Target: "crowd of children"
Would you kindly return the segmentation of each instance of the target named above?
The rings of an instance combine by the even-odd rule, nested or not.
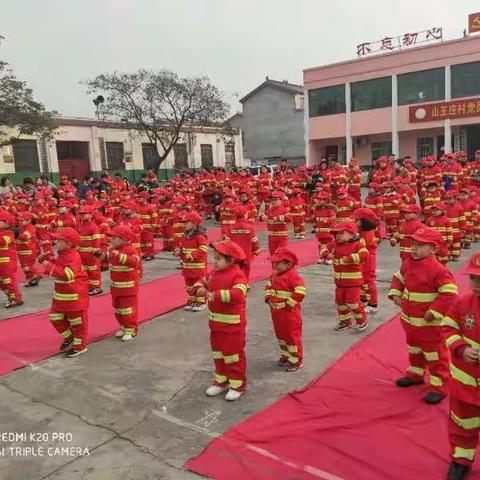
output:
[[[289,246],[290,230],[295,239],[303,239],[310,230],[318,241],[319,264],[332,265],[337,313],[336,331],[367,329],[368,315],[377,313],[376,252],[381,239],[387,238],[393,248],[398,245],[401,267],[392,280],[389,296],[400,308],[409,357],[407,374],[396,382],[403,388],[423,383],[428,371],[429,390],[424,399],[431,405],[444,400],[450,380],[455,386],[451,399],[450,432],[452,458],[449,479],[464,479],[473,460],[480,430],[479,389],[480,338],[477,334],[477,322],[480,318],[480,256],[473,256],[467,273],[471,275],[472,293],[457,300],[455,280],[445,264],[459,259],[461,251],[480,239],[480,150],[469,163],[464,152],[421,159],[419,169],[409,157],[394,162],[390,157],[378,158],[368,181],[368,194],[361,199],[361,171],[355,158],[345,168],[336,162],[290,168],[285,163],[271,176],[265,169],[255,178],[246,169],[228,175],[224,170],[177,175],[160,188],[137,188],[106,178],[109,190],[96,193],[88,191],[82,201],[66,176],[57,188],[41,187],[31,197],[24,193],[4,194],[0,199],[0,287],[7,295],[6,309],[22,306],[24,300],[18,287],[17,264],[25,274],[25,287],[37,287],[44,275],[54,278],[54,292],[49,319],[63,339],[61,347],[71,358],[87,351],[89,297],[103,293],[101,270],[109,270],[112,307],[119,326],[116,336],[127,342],[138,334],[138,292],[144,262],[155,259],[155,238],[162,238],[163,249],[179,259],[187,295],[186,311],[199,312],[208,308],[211,350],[215,366],[214,381],[205,394],[213,397],[226,392],[226,400],[237,400],[246,389],[246,302],[251,262],[260,249],[254,222],[267,223],[267,243],[273,272],[265,288],[265,301],[271,312],[273,327],[280,351],[278,366],[291,373],[303,367],[301,303],[306,296],[306,286],[296,269],[298,257]],[[208,243],[204,220],[215,216],[221,226],[222,240],[211,245],[214,254],[213,271],[208,273]]]

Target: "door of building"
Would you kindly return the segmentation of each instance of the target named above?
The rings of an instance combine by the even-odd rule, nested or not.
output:
[[[70,177],[75,177],[81,180],[91,173],[89,157],[89,142],[63,141],[57,141],[56,144],[60,175],[66,175]]]
[[[469,159],[473,159],[475,156],[475,152],[480,149],[480,125],[474,125],[466,127],[467,143],[467,154]]]
[[[325,155],[328,161],[329,160],[337,160],[338,158],[338,145],[334,145],[332,146],[326,146],[325,149]]]

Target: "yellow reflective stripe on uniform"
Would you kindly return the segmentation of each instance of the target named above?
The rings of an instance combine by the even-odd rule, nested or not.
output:
[[[401,320],[402,320],[414,326],[421,327],[429,327],[433,326],[438,327],[440,324],[440,322],[435,320],[436,321],[428,322],[424,320],[426,319],[419,317],[414,317],[408,316],[406,315],[402,312],[400,316]]]
[[[243,385],[243,381],[241,380],[239,380],[229,379],[229,382],[230,388],[234,389],[238,389],[239,388]]]
[[[7,246],[12,242],[12,238],[11,240],[10,236],[6,235],[2,237]]]
[[[240,361],[240,357],[239,354],[234,354],[232,355],[223,355],[224,362],[227,364],[230,364],[235,363]]]
[[[295,345],[287,345],[287,348],[289,352],[294,353],[298,353],[298,347]]]
[[[64,270],[65,276],[67,277],[67,281],[71,281],[74,280],[75,276],[73,271],[71,268],[67,267],[65,267]]]
[[[457,330],[459,330],[459,326],[457,322],[453,319],[451,317],[445,316],[444,316],[442,320],[442,326],[448,326],[453,328]]]
[[[430,374],[430,385],[437,387],[441,387],[443,386],[443,382],[440,377],[435,376]]]
[[[130,267],[126,266],[120,266],[110,265],[110,267],[109,267],[111,271],[120,272],[126,272],[133,271],[134,269]]]
[[[212,321],[223,323],[231,324],[235,324],[240,323],[240,315],[236,314],[223,314],[211,312],[209,312],[209,320]]]
[[[424,351],[423,353],[426,360],[429,361],[437,361],[439,360],[439,356],[438,352],[426,352]]]
[[[64,313],[50,313],[49,316],[50,320],[53,321],[60,321],[64,319]]]
[[[82,323],[82,317],[77,317],[69,319],[69,321],[70,325],[74,326],[83,324]]]
[[[362,279],[363,277],[362,272],[334,272],[334,278],[337,279]]]
[[[472,461],[474,460],[476,449],[467,449],[457,446],[455,446],[453,455],[453,458],[458,458],[456,459],[463,458]]]
[[[288,298],[286,302],[289,306],[293,308],[294,307],[299,303],[297,301],[290,297],[291,298]]]
[[[404,278],[401,272],[399,271],[397,271],[393,276],[399,280],[403,285],[404,282]]]
[[[55,300],[64,301],[75,301],[79,299],[79,295],[77,293],[71,294],[63,294],[56,292],[54,292],[53,297]]]
[[[274,291],[270,289],[266,289],[264,293],[264,296],[272,296],[274,295]]]
[[[207,264],[203,263],[190,263],[182,262],[182,267],[186,269],[196,269],[205,268]]]
[[[66,330],[61,333],[61,334],[63,338],[69,338],[72,334],[71,330],[69,329]]]
[[[220,384],[223,384],[227,382],[228,378],[226,376],[215,373],[214,376],[215,381]]]
[[[220,294],[221,302],[224,303],[230,303],[231,299],[230,291],[228,290],[220,290]]]
[[[24,255],[32,255],[33,253],[33,251],[31,250],[24,250],[22,251],[17,251],[17,254],[21,256]]]
[[[131,315],[133,312],[133,307],[127,307],[125,308],[121,308],[115,309],[115,313],[119,314],[120,315]]]
[[[244,284],[234,284],[232,288],[238,289],[242,291],[245,296],[247,293],[247,286]]]
[[[463,336],[463,340],[469,344],[471,346],[475,348],[480,350],[480,343],[477,342],[469,338],[464,335]]]
[[[74,338],[73,341],[73,345],[76,346],[81,345],[82,341],[82,340],[78,338]]]
[[[420,354],[422,353],[422,349],[421,348],[408,345],[407,346],[408,353],[416,355],[416,354]]]
[[[182,247],[182,253],[189,254],[193,253],[196,249],[194,248],[188,248]]]
[[[222,359],[223,357],[223,356],[222,352],[218,351],[212,351],[212,358],[215,359]]]
[[[450,411],[450,416],[454,422],[464,429],[467,430],[477,429],[480,428],[480,417],[462,418],[458,416],[452,411]]]
[[[294,289],[294,293],[296,293],[306,295],[306,287],[302,286],[296,286]]]
[[[197,248],[200,250],[205,251],[203,252],[208,252],[208,246],[206,245],[201,245]]]
[[[478,385],[477,379],[465,372],[459,369],[459,368],[452,364],[450,364],[450,373],[453,379],[457,380],[458,381],[463,384],[475,387],[479,386]]]
[[[284,299],[288,299],[291,295],[291,292],[289,291],[271,290],[273,296]]]
[[[411,292],[406,289],[404,289],[403,293],[403,297],[408,299],[408,300],[420,303],[430,303],[434,301],[437,297],[437,292],[429,292],[423,293],[415,292]]]
[[[281,309],[285,307],[286,303],[287,302],[276,302],[271,304],[271,308],[276,309]]]
[[[453,334],[446,338],[446,339],[445,343],[447,347],[449,347],[455,342],[459,340],[463,340],[462,336],[455,334]]]
[[[124,264],[127,260],[127,255],[122,253],[119,256],[119,263]]]
[[[456,285],[454,284],[445,284],[441,286],[440,286],[438,290],[439,293],[451,293],[456,294],[458,293],[458,289]]]
[[[351,255],[352,259],[352,263],[356,264],[360,263],[360,258],[359,254],[355,253],[352,253]]]
[[[425,369],[419,368],[420,367],[409,366],[407,369],[408,372],[415,374],[419,376],[423,376],[425,373]]]
[[[122,281],[124,282],[116,281],[111,281],[111,286],[117,288],[130,288],[135,286],[135,282],[133,281]]]
[[[402,296],[402,292],[396,289],[390,289],[388,293],[388,296]]]
[[[0,257],[0,263],[7,263],[11,260],[10,259],[9,257]]]

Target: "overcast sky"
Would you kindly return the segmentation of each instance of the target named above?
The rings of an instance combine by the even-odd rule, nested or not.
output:
[[[184,76],[208,75],[217,86],[233,99],[235,94],[243,96],[263,81],[266,75],[274,79],[302,83],[302,69],[355,58],[358,43],[439,26],[443,26],[445,40],[460,37],[467,24],[467,14],[480,11],[480,2],[472,0],[147,0],[0,0],[0,34],[7,38],[0,46],[0,58],[9,62],[19,77],[29,82],[38,98],[49,108],[71,116],[94,116],[94,107],[79,81],[103,72],[169,68]],[[232,100],[233,110],[238,108]]]

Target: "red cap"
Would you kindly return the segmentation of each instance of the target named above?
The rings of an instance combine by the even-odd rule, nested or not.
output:
[[[326,200],[330,199],[330,195],[328,192],[324,191],[320,191],[316,193],[315,193],[313,198],[316,199],[322,200]]]
[[[121,203],[121,208],[131,210],[136,211],[137,206],[136,206],[135,202],[134,202],[130,200],[126,200],[128,201],[124,201],[122,205]]]
[[[285,247],[280,247],[282,248],[277,249],[274,254],[270,257],[270,261],[273,263],[283,261],[287,261],[292,263],[295,265],[299,264],[298,263],[298,258],[294,252]]]
[[[270,194],[271,198],[283,199],[284,197],[284,193],[279,191],[275,191]]]
[[[450,190],[445,194],[445,198],[454,198],[458,195],[458,191],[454,190]]]
[[[246,206],[240,205],[235,209],[235,215],[237,219],[240,219],[245,218],[248,212],[248,208]]]
[[[113,229],[107,233],[111,237],[116,237],[120,238],[125,241],[128,242],[132,241],[134,237],[134,234],[130,227],[124,224],[120,224],[116,226]]]
[[[29,221],[33,220],[33,214],[29,212],[21,212],[18,216],[18,220],[21,221]]]
[[[387,160],[383,156],[379,158],[375,161],[376,165],[386,164],[387,162]]]
[[[443,238],[440,233],[432,228],[426,227],[421,227],[412,234],[410,236],[411,239],[419,243],[429,244],[439,247],[443,242]]]
[[[88,205],[81,205],[79,209],[79,214],[92,214],[94,213],[94,209],[92,206]]]
[[[240,261],[245,260],[246,256],[244,250],[236,243],[230,240],[223,240],[218,242],[210,244],[211,247],[218,252],[223,255],[228,256]]]
[[[184,221],[187,222],[191,222],[198,226],[199,225],[202,223],[202,217],[196,212],[188,212],[184,217]]]
[[[432,205],[432,208],[435,208],[441,210],[445,212],[447,209],[447,205],[443,202],[439,201]]]
[[[144,198],[147,199],[151,196],[150,195],[148,191],[142,191],[137,194],[138,199],[139,198],[143,198],[142,199]]]
[[[414,213],[418,215],[420,214],[422,210],[420,206],[416,204],[409,204],[411,205],[406,205],[401,208],[401,212],[402,211],[406,213]]]
[[[378,183],[374,182],[370,182],[370,185],[369,183],[368,188],[371,188],[377,190],[381,189],[381,187]]]
[[[235,194],[233,190],[229,189],[225,189],[223,193],[223,197],[228,197],[235,198]]]
[[[16,221],[14,216],[8,212],[4,210],[0,210],[0,221],[3,221],[7,223],[12,226],[15,225]]]
[[[372,210],[368,208],[358,208],[354,213],[354,219],[356,220],[365,219],[376,225],[380,224],[380,220]]]
[[[64,200],[59,203],[59,207],[73,208],[73,204],[70,201]]]
[[[61,175],[60,180],[68,180],[68,176],[66,175]]]
[[[331,232],[338,232],[345,231],[349,232],[353,234],[358,234],[358,228],[354,221],[343,221],[341,222],[340,222],[335,226],[331,229]]]
[[[50,234],[51,238],[58,240],[63,240],[73,246],[79,245],[80,241],[80,235],[76,230],[71,227],[66,227],[61,230],[57,232]]]
[[[463,274],[468,275],[480,275],[480,253],[475,253],[470,259],[466,268],[463,273]]]

